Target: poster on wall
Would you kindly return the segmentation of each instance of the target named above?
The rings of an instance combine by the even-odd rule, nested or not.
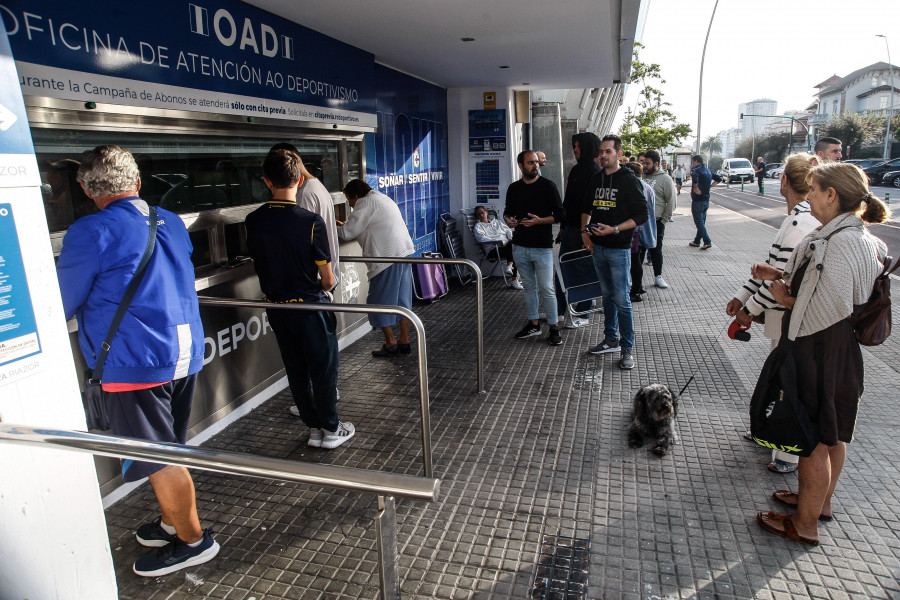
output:
[[[19,74],[22,94],[88,102],[326,123],[337,126],[374,127],[374,55],[236,0],[159,0],[149,3],[117,2],[73,3],[66,0],[2,0],[0,8]]]
[[[507,162],[507,143],[506,112],[504,108],[493,110],[469,110],[469,179],[474,187],[470,196],[478,203],[489,204],[501,209],[500,168]]]
[[[20,235],[16,227],[12,200],[22,198],[40,203],[41,199],[38,191],[39,177],[23,101],[16,83],[16,72],[6,36],[0,38],[0,187],[3,191],[4,202],[0,203],[0,387],[41,371],[41,343],[20,243]]]
[[[41,349],[32,302],[17,233],[11,204],[1,203],[0,208],[0,366],[4,371],[0,376],[0,385],[15,379],[16,370],[6,371],[6,366],[40,353]]]
[[[436,233],[439,214],[449,211],[449,188],[447,174],[447,141],[446,90],[383,66],[376,64],[377,96],[377,132],[366,135],[366,180],[371,187],[393,199],[397,204],[414,244],[416,254],[440,249]]]

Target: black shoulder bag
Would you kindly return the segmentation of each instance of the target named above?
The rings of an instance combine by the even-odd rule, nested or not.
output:
[[[150,206],[149,211],[150,233],[144,254],[126,290],[109,327],[106,337],[101,346],[94,369],[86,369],[84,375],[84,403],[89,429],[106,430],[110,427],[106,405],[104,400],[101,386],[103,367],[113,339],[142,280],[155,246],[157,227],[157,216],[156,207]]]

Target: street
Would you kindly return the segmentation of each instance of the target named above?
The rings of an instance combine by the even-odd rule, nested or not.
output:
[[[764,179],[765,196],[758,195],[758,183],[744,183],[742,192],[740,183],[727,186],[721,184],[711,189],[711,202],[721,207],[744,215],[777,229],[781,224],[786,214],[785,200],[780,193],[780,181],[776,179]],[[890,255],[897,256],[900,246],[900,213],[885,224],[871,226],[869,230],[888,245]],[[890,209],[898,210],[896,202],[900,202],[900,189],[889,187],[871,187],[872,193],[884,200],[887,193],[891,195]]]

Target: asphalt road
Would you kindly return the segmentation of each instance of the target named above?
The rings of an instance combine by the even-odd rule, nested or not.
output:
[[[728,189],[723,183],[711,189],[711,202],[721,207],[734,211],[771,226],[776,229],[780,226],[786,215],[786,204],[780,193],[780,182],[776,179],[764,179],[765,196],[759,196],[757,183],[745,183],[742,192],[740,184],[732,184]],[[889,187],[872,187],[872,193],[883,199],[888,192],[891,196],[891,208],[897,212],[895,218],[884,224],[872,226],[870,230],[887,244],[891,256],[900,256],[900,206],[900,189]]]

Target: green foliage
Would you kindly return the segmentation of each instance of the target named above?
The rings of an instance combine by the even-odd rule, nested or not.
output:
[[[721,143],[717,136],[713,135],[707,138],[701,145],[701,150],[705,150],[709,152],[710,155],[714,156],[718,153],[721,153],[723,148]]]
[[[712,172],[716,172],[721,169],[724,161],[724,158],[721,156],[714,156],[708,160],[708,167]]]
[[[817,134],[819,138],[828,136],[836,137],[842,141],[845,149],[845,156],[858,157],[863,147],[883,138],[886,127],[886,119],[875,115],[865,115],[848,111],[841,114],[819,127]]]
[[[786,132],[762,136],[756,136],[754,145],[753,137],[742,140],[735,150],[734,156],[737,157],[747,158],[751,163],[755,163],[757,157],[762,156],[766,163],[773,162],[782,162],[791,149],[790,140],[790,134]],[[793,146],[793,151],[798,152],[805,149],[795,142]]]
[[[635,153],[649,149],[663,149],[671,145],[679,145],[692,131],[689,125],[678,122],[674,114],[667,107],[672,104],[663,100],[663,92],[653,85],[664,85],[659,65],[654,63],[650,64],[639,61],[638,50],[644,46],[636,42],[632,64],[631,83],[641,87],[637,113],[628,108],[619,134],[623,141],[623,150],[629,150]]]

